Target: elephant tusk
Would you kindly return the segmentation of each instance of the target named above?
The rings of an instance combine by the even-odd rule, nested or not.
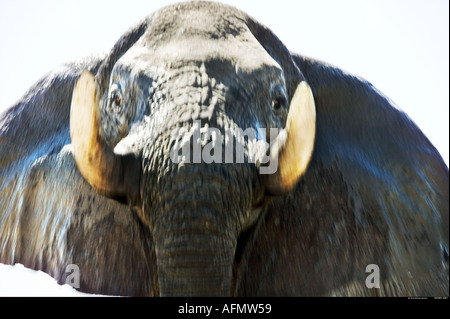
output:
[[[122,200],[123,199],[133,203],[137,201],[139,185],[140,165],[134,154],[120,155],[115,154],[111,148],[107,145],[102,136],[99,118],[99,105],[96,94],[97,89],[97,85],[93,74],[88,71],[84,71],[79,78],[75,86],[72,97],[70,116],[70,133],[74,156],[77,167],[84,178],[100,195]]]
[[[274,174],[267,175],[265,184],[267,193],[274,195],[285,193],[291,190],[295,184],[305,172],[311,157],[314,147],[316,124],[316,111],[313,94],[308,84],[303,80],[297,87],[291,102],[285,128],[278,135],[273,143],[271,143],[270,156],[270,162],[274,161],[278,163],[278,168]]]

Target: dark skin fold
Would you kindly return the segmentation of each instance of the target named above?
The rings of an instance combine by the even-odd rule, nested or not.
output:
[[[0,117],[0,263],[20,263],[46,272],[65,284],[67,264],[77,264],[80,270],[80,290],[91,293],[158,296],[193,295],[282,296],[367,295],[448,296],[448,169],[437,151],[415,124],[369,83],[326,64],[290,52],[270,30],[238,10],[215,3],[188,3],[167,7],[141,21],[122,36],[109,54],[67,64],[42,79],[15,105]],[[285,128],[293,96],[302,80],[308,83],[314,97],[316,116],[314,150],[305,172],[289,190],[277,186],[279,179],[260,175],[255,164],[248,161],[254,150],[245,142],[244,163],[186,163],[174,163],[168,154],[178,138],[173,129],[193,131],[198,123],[218,130],[223,135],[231,128]],[[103,162],[93,155],[89,170],[95,174],[97,165],[105,169],[103,177],[108,189],[97,187],[79,168],[71,125],[81,125],[70,120],[72,96],[77,81],[86,70],[92,73],[96,91],[79,90],[78,94],[92,98],[93,104],[80,107],[98,112],[98,144],[109,154]],[[380,290],[365,287],[366,267],[375,263],[380,269]],[[123,173],[116,176],[108,167]],[[189,147],[194,150],[192,138]]]

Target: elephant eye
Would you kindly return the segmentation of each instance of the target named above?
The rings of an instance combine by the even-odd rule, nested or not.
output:
[[[111,106],[121,107],[122,105],[122,95],[120,90],[118,86],[114,86],[114,88],[113,88],[110,96],[110,100]]]
[[[115,93],[113,97],[113,99],[116,105],[120,105],[121,103],[121,98],[119,94],[117,93]]]
[[[276,98],[272,101],[272,106],[274,110],[278,110],[286,106],[287,104],[286,98],[281,96]]]
[[[283,86],[279,85],[275,85],[271,87],[272,95],[272,105],[273,110],[278,111],[284,108],[287,108],[287,103],[288,105],[286,92]]]
[[[272,107],[277,110],[278,109],[281,107],[281,103],[283,103],[279,100],[281,99],[276,98],[278,99],[274,99],[272,103]]]

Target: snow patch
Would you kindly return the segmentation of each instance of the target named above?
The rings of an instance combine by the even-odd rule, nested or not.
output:
[[[63,297],[90,296],[101,296],[99,295],[87,294],[78,291],[69,285],[67,284],[59,285],[54,278],[41,271],[36,271],[25,267],[21,264],[10,265],[0,264],[0,296],[21,297],[54,297],[59,296]]]

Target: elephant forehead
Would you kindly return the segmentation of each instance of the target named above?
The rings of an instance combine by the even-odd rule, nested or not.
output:
[[[177,41],[173,41],[165,45],[160,47],[156,50],[156,54],[171,62],[182,62],[192,61],[205,62],[217,60],[220,61],[228,61],[237,67],[244,69],[253,70],[260,69],[263,65],[272,66],[279,66],[258,42],[257,44],[235,40],[231,41],[219,41],[199,39],[184,39]]]
[[[170,64],[183,65],[195,62],[223,61],[227,61],[241,70],[257,70],[266,65],[279,67],[278,63],[273,59],[258,41],[247,26],[247,16],[243,13],[230,7],[213,4],[205,5],[201,3],[191,3],[178,6],[171,6],[155,13],[145,33],[127,53],[120,62],[131,61],[130,65],[141,69]]]
[[[128,70],[132,69],[140,73],[147,73],[146,70],[153,70],[156,68],[169,69],[189,65],[218,65],[220,69],[227,65],[229,70],[221,69],[219,73],[230,72],[248,73],[252,74],[263,69],[278,70],[281,76],[283,71],[280,66],[256,40],[252,41],[240,41],[239,39],[227,40],[214,40],[195,37],[190,38],[188,37],[162,43],[155,47],[150,48],[139,42],[125,54],[120,60],[121,65],[127,65]]]

